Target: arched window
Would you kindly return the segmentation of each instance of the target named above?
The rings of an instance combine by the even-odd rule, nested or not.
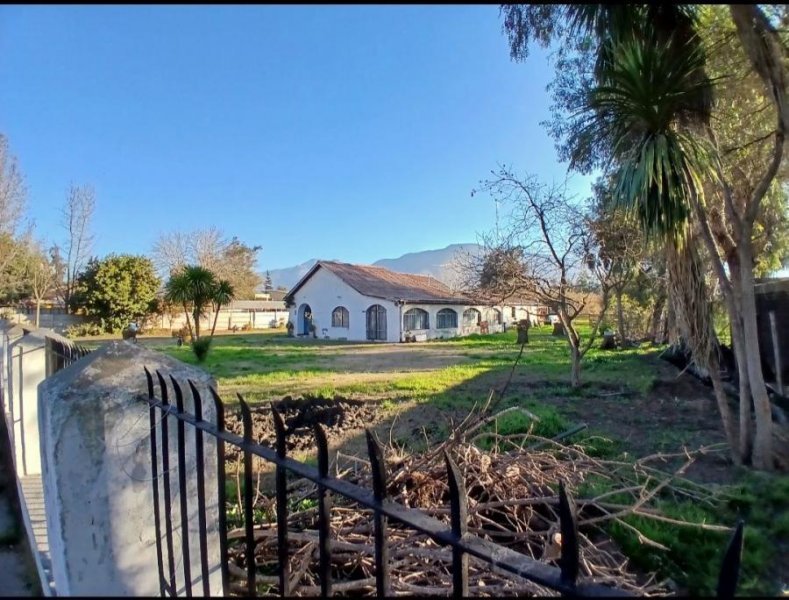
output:
[[[425,310],[417,308],[411,308],[403,314],[403,328],[406,330],[412,330],[429,329],[429,315]]]
[[[500,310],[494,308],[493,310],[492,308],[492,318],[493,322],[497,324],[501,324],[502,322],[502,314]]]
[[[448,308],[444,308],[437,312],[437,329],[450,328],[457,328],[458,317],[456,311]]]
[[[334,309],[332,313],[332,327],[345,328],[349,328],[349,311],[345,307],[339,306]]]
[[[464,311],[463,315],[463,319],[464,325],[469,326],[476,326],[480,324],[481,320],[481,314],[478,310],[473,308],[469,308]]]

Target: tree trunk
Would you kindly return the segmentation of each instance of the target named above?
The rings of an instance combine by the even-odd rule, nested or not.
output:
[[[742,351],[742,332],[740,328],[739,334],[740,340],[735,346],[735,359],[737,363],[739,386],[739,446],[741,459],[743,464],[751,464],[752,460],[753,428],[751,391],[748,376],[746,361]]]
[[[753,451],[753,466],[759,469],[772,470],[773,464],[772,416],[770,403],[762,370],[757,326],[752,253],[750,232],[746,233],[738,249],[741,268],[742,318],[744,341],[744,350],[751,393],[754,406],[756,426]]]
[[[661,326],[664,306],[666,302],[666,298],[664,293],[660,293],[660,294],[655,301],[650,321],[650,326],[649,335],[653,343],[663,343],[665,340],[665,336],[662,336]]]
[[[199,339],[200,333],[200,312],[196,307],[193,312],[194,324],[194,331],[193,340],[196,341]]]
[[[217,305],[216,310],[214,316],[213,324],[211,330],[211,338],[213,338],[218,319],[219,313],[221,308],[221,304]]]
[[[710,359],[708,369],[723,427],[730,450],[731,457],[736,465],[741,464],[741,453],[739,448],[733,415],[720,375],[720,366],[716,351]]]
[[[40,298],[36,298],[36,311],[35,324],[37,328],[40,327],[40,318],[41,300]]]
[[[622,303],[622,290],[619,288],[615,290],[617,313],[617,319],[620,347],[624,348],[626,339],[625,328],[624,315]]]
[[[731,276],[732,303],[727,303],[731,330],[732,344],[737,365],[739,389],[739,446],[741,459],[743,464],[751,464],[752,460],[753,428],[752,410],[753,406],[747,366],[743,327],[741,315],[742,311],[742,287],[741,271],[738,258],[736,253],[732,253],[727,262]]]
[[[581,356],[578,348],[574,346],[571,346],[571,385],[574,389],[581,385]]]
[[[194,340],[194,334],[191,322],[189,316],[189,311],[188,311],[186,303],[183,304],[183,305],[185,313],[186,321],[189,332],[190,338],[191,336]]]

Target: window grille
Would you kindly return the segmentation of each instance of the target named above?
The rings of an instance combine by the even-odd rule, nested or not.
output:
[[[457,328],[457,323],[458,321],[457,314],[454,310],[447,308],[440,310],[437,314],[437,328],[441,329],[444,328]]]
[[[417,308],[412,308],[405,312],[403,316],[403,326],[405,330],[414,330],[429,329],[429,315],[425,310]]]
[[[336,307],[332,313],[332,327],[343,328],[349,328],[349,311],[344,307]]]

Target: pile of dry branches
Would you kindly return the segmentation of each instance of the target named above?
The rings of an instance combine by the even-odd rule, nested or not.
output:
[[[494,445],[488,452],[464,440],[490,420],[477,417],[460,424],[447,441],[419,455],[403,455],[390,445],[387,450],[389,492],[396,502],[419,509],[449,524],[448,486],[443,451],[447,449],[463,474],[468,495],[469,532],[553,565],[560,555],[557,483],[562,480],[578,506],[581,575],[639,595],[661,595],[673,592],[670,582],[657,582],[654,575],[636,572],[602,527],[614,521],[633,532],[641,542],[663,552],[667,548],[649,538],[624,519],[630,515],[669,522],[675,525],[729,531],[727,527],[678,521],[661,514],[653,505],[659,495],[673,494],[706,504],[716,502],[711,491],[681,476],[699,454],[724,451],[721,444],[682,454],[660,454],[629,462],[596,459],[578,447],[531,435],[499,436],[493,433]],[[333,591],[369,595],[375,594],[374,540],[371,512],[335,495],[331,515]],[[446,595],[451,591],[451,551],[428,538],[390,522],[387,540],[390,551],[391,582],[393,594]],[[318,561],[317,508],[313,505],[289,515],[291,594],[318,595],[321,587],[317,574]],[[472,558],[469,570],[470,594],[482,596],[521,595],[557,595],[553,592],[523,579],[496,571]],[[256,522],[256,559],[260,584],[277,585],[276,524]],[[369,465],[365,460],[338,454],[334,463],[335,474],[371,489]],[[243,533],[241,528],[228,534],[236,564],[231,568],[241,586],[244,578]],[[289,484],[291,499],[315,498],[315,485],[300,479]],[[256,506],[269,516],[275,514],[273,494],[257,493]],[[661,469],[667,461],[685,458],[681,466],[670,473]]]

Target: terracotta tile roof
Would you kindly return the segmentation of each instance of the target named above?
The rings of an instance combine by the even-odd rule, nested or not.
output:
[[[394,301],[399,300],[415,303],[467,304],[473,302],[463,294],[454,292],[441,282],[429,276],[418,275],[394,272],[384,268],[367,265],[356,265],[331,261],[319,261],[288,293],[288,298],[292,296],[309,278],[320,267],[327,269],[361,294],[366,296]]]

